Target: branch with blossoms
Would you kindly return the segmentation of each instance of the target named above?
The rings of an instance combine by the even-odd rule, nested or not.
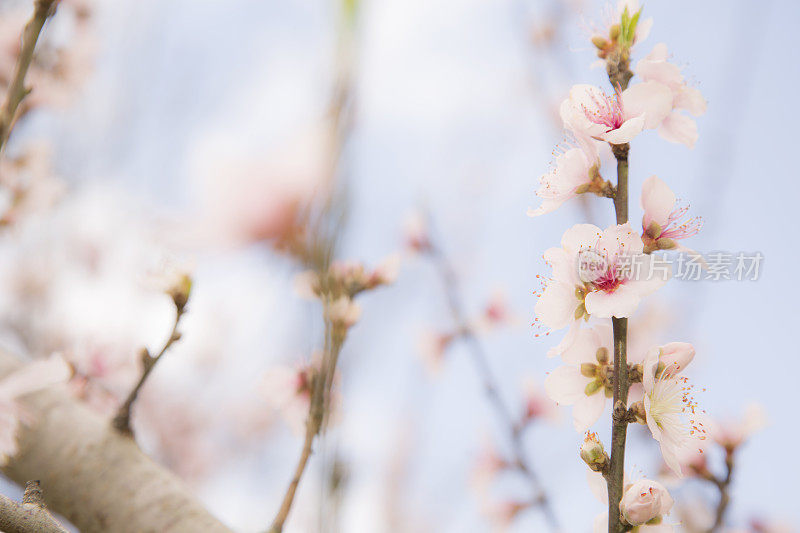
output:
[[[502,397],[498,382],[492,370],[484,347],[475,328],[469,320],[461,302],[460,290],[456,273],[448,257],[432,236],[430,230],[417,233],[409,239],[409,245],[414,251],[425,255],[435,266],[454,326],[454,332],[447,336],[446,346],[451,346],[454,341],[461,340],[466,344],[476,371],[480,379],[485,397],[507,436],[512,458],[508,460],[498,460],[501,466],[517,472],[526,479],[531,489],[531,497],[510,504],[505,522],[511,520],[527,509],[537,508],[541,510],[550,529],[557,532],[560,528],[558,521],[543,483],[535,471],[525,451],[523,440],[524,431],[535,417],[535,413],[528,413],[518,419]],[[487,314],[492,318],[493,314],[490,310]],[[422,224],[427,227],[427,223],[423,220]]]
[[[647,129],[657,129],[662,138],[692,147],[698,137],[695,122],[681,111],[702,115],[706,104],[698,90],[687,85],[678,67],[668,62],[666,46],[661,44],[631,68],[632,49],[645,38],[653,21],[640,19],[641,11],[636,0],[621,0],[611,25],[591,39],[606,70],[613,94],[591,85],[575,85],[560,108],[561,119],[575,144],[559,155],[552,170],[542,177],[537,194],[543,201],[540,207],[528,213],[534,217],[552,211],[571,198],[590,193],[613,200],[616,225],[603,230],[591,224],[579,224],[564,232],[560,248],[549,248],[543,257],[553,270],[535,307],[538,325],[555,330],[570,327],[566,336],[548,355],[561,356],[564,364],[549,375],[545,383],[548,394],[559,403],[572,405],[576,430],[585,432],[602,416],[607,399],[611,400],[611,443],[609,455],[595,433],[588,433],[580,454],[591,470],[605,478],[604,503],[608,504],[608,515],[597,519],[595,530],[613,532],[672,529],[662,521],[672,506],[672,499],[661,484],[646,479],[630,483],[625,474],[625,455],[628,424],[645,423],[659,444],[666,464],[680,476],[679,450],[698,446],[705,431],[696,416],[696,406],[683,371],[696,354],[690,344],[676,343],[654,347],[644,353],[628,353],[628,321],[642,300],[666,284],[670,274],[654,275],[653,251],[678,249],[677,241],[699,231],[699,219],[684,220],[685,210],[675,208],[675,195],[655,175],[644,183],[641,202],[644,210],[641,235],[629,224],[629,156],[633,139]],[[606,161],[616,167],[616,183],[612,184],[601,176]],[[635,74],[642,80],[631,84]],[[592,327],[581,327],[591,321]]]

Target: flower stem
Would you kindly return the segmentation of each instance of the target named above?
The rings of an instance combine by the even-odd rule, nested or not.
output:
[[[458,335],[466,344],[482,384],[485,396],[508,435],[510,441],[512,458],[511,463],[517,471],[527,479],[534,493],[531,507],[539,507],[551,531],[561,531],[559,523],[543,484],[531,465],[524,448],[522,438],[523,426],[515,421],[511,410],[500,394],[496,378],[489,364],[489,360],[483,345],[467,319],[461,301],[458,283],[454,268],[445,253],[431,241],[428,250],[429,256],[434,262],[443,286],[451,316],[456,326]]]
[[[34,13],[23,30],[21,47],[7,91],[4,103],[0,109],[0,153],[7,141],[16,119],[17,108],[30,90],[25,87],[25,78],[33,58],[34,50],[46,19],[54,13],[55,0],[36,0]]]
[[[612,444],[609,468],[606,475],[609,509],[608,533],[619,533],[627,531],[631,528],[621,520],[619,507],[624,488],[625,452],[628,419],[627,414],[627,401],[629,386],[627,355],[627,318],[612,317],[614,352],[614,379],[612,421]],[[617,183],[613,199],[617,225],[628,222],[628,175],[629,171],[628,156],[630,147],[628,143],[619,145],[611,145],[612,151],[617,161]],[[620,92],[626,89],[632,76],[629,60],[629,50],[622,50],[607,59],[607,71],[610,83]]]
[[[609,533],[619,533],[626,530],[626,526],[621,521],[619,507],[624,487],[624,464],[626,437],[628,420],[626,416],[629,381],[627,359],[627,318],[618,318],[612,317],[614,350],[614,378],[612,424],[612,444],[609,468],[606,477],[609,499]],[[617,183],[614,204],[617,224],[625,224],[628,220],[628,162],[629,144],[612,145],[612,150],[617,160]]]
[[[131,415],[133,405],[137,398],[139,393],[153,369],[158,362],[175,342],[181,338],[178,328],[182,317],[186,309],[182,306],[176,306],[176,313],[171,332],[169,337],[160,351],[157,355],[153,357],[145,350],[143,350],[142,357],[143,370],[140,378],[123,403],[119,408],[115,416],[112,420],[112,425],[116,430],[125,435],[132,437],[133,433],[131,425]]]

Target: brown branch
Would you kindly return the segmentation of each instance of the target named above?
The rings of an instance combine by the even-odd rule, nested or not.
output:
[[[507,433],[510,441],[513,459],[511,464],[528,479],[534,493],[531,507],[539,506],[551,530],[560,531],[558,521],[542,483],[533,469],[524,451],[522,439],[522,425],[516,422],[510,408],[506,404],[500,394],[496,379],[492,371],[484,348],[473,328],[468,322],[461,303],[459,287],[455,272],[447,257],[435,244],[432,238],[426,250],[435,264],[444,290],[451,316],[457,328],[457,335],[467,344],[475,367],[483,386],[485,396]]]
[[[150,355],[146,348],[141,351],[141,359],[143,367],[142,375],[121,406],[112,421],[112,426],[121,433],[128,436],[133,436],[133,431],[131,427],[131,417],[132,407],[138,396],[141,389],[155,366],[172,345],[180,339],[181,335],[178,331],[178,327],[181,319],[185,311],[185,301],[181,304],[176,299],[175,303],[176,309],[176,315],[170,335],[166,342],[158,354],[154,357]]]
[[[735,465],[734,456],[734,451],[730,449],[726,449],[725,465],[726,469],[724,477],[718,477],[708,471],[704,472],[701,477],[715,485],[719,492],[719,500],[715,512],[715,519],[713,524],[707,533],[714,533],[721,530],[725,521],[725,516],[730,503],[730,495],[729,490]]]
[[[0,531],[7,533],[67,533],[67,530],[47,511],[42,495],[40,481],[27,481],[23,498],[21,503],[16,502],[0,494]]]
[[[321,431],[329,410],[329,400],[336,366],[346,333],[346,328],[332,323],[326,310],[326,346],[319,369],[314,373],[312,394],[306,428],[303,447],[293,476],[285,493],[280,507],[269,529],[269,533],[277,533],[281,532],[291,510],[300,481],[313,451],[313,441]],[[339,327],[345,331],[339,332]]]
[[[0,154],[3,149],[15,122],[18,107],[30,90],[25,87],[25,78],[32,60],[36,44],[45,22],[54,12],[57,0],[35,0],[35,9],[31,19],[27,23],[23,30],[21,47],[3,105],[0,109]]]
[[[627,318],[612,317],[614,352],[614,374],[612,432],[612,443],[609,468],[606,476],[609,508],[609,518],[608,529],[609,533],[620,533],[628,530],[620,516],[619,506],[623,493],[625,452],[628,418],[619,414],[627,411],[627,401],[629,386],[629,370],[627,362]],[[628,162],[629,144],[611,146],[617,162],[617,183],[613,199],[617,224],[628,223],[628,178],[629,166]],[[626,88],[631,77],[628,60],[608,61],[608,71],[610,82],[621,90]]]
[[[173,474],[148,458],[133,441],[111,428],[107,420],[65,392],[53,389],[26,396],[22,402],[32,421],[30,425],[21,425],[19,432],[19,451],[1,471],[17,484],[36,478],[41,479],[48,508],[58,513],[84,533],[139,533],[145,531],[157,531],[161,533],[231,533],[229,529],[211,515]],[[13,357],[0,351],[0,376],[6,376],[21,364]]]

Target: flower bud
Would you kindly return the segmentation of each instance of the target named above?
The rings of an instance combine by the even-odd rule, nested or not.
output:
[[[595,47],[601,50],[605,49],[608,45],[608,41],[604,38],[598,35],[599,36],[592,36],[591,40]]]
[[[609,32],[609,36],[612,41],[616,41],[620,35],[621,31],[621,28],[619,24],[616,24],[612,25]]]
[[[179,311],[183,311],[188,301],[192,287],[192,278],[186,273],[180,274],[167,291],[168,295],[172,298],[174,304]]]
[[[662,484],[651,480],[643,479],[632,484],[624,493],[620,503],[620,511],[626,522],[634,526],[642,525],[668,512],[673,504],[673,500]]]
[[[588,432],[580,450],[580,457],[593,471],[600,471],[606,465],[609,459],[596,433]]]
[[[674,375],[684,370],[688,364],[692,361],[695,355],[695,349],[691,344],[683,342],[673,342],[662,346],[659,361],[665,365],[664,369],[672,375]]]
[[[600,347],[596,353],[596,357],[597,361],[601,364],[607,364],[610,360],[609,353],[608,349],[604,347]]]

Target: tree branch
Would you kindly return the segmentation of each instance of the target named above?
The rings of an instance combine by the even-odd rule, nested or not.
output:
[[[714,524],[708,531],[708,533],[714,533],[721,530],[725,521],[725,517],[730,501],[729,487],[731,483],[735,465],[734,456],[734,451],[730,449],[726,449],[726,455],[725,459],[726,471],[724,477],[717,477],[708,472],[703,476],[706,480],[711,482],[718,488],[719,494],[719,500],[716,508]]]
[[[142,375],[121,406],[112,421],[112,425],[116,430],[125,435],[131,437],[133,436],[133,431],[131,427],[131,413],[133,404],[137,398],[139,393],[145,382],[155,366],[172,345],[181,338],[178,328],[181,319],[185,311],[185,300],[181,306],[176,300],[176,315],[170,335],[166,342],[158,354],[154,357],[150,355],[146,348],[141,351],[141,360],[143,367]]]
[[[556,531],[560,530],[558,521],[542,483],[533,469],[524,451],[521,427],[515,420],[510,409],[500,395],[496,379],[488,362],[488,358],[482,345],[472,326],[468,322],[461,302],[456,274],[446,255],[435,244],[431,238],[427,251],[435,263],[445,294],[451,315],[457,329],[457,334],[467,345],[484,390],[485,396],[507,433],[510,441],[514,467],[526,477],[533,490],[534,496],[532,506],[540,507],[551,530]]]
[[[35,47],[42,29],[47,18],[53,14],[57,0],[35,0],[34,14],[23,29],[21,49],[14,68],[11,81],[7,89],[5,100],[0,111],[0,154],[3,149],[15,122],[18,106],[30,91],[25,88],[25,78],[33,57]]]
[[[19,432],[19,452],[1,471],[19,484],[38,477],[46,489],[44,497],[49,507],[76,526],[83,533],[139,533],[147,531],[163,533],[232,533],[229,529],[211,515],[173,474],[155,463],[143,453],[132,439],[125,437],[110,427],[108,421],[65,392],[52,389],[27,396],[22,402],[34,423],[21,426]],[[0,351],[0,376],[7,375],[21,364],[13,357]]]
[[[0,494],[0,531],[7,533],[68,533],[66,529],[49,513],[45,506],[39,481],[27,481],[22,503],[18,503]]]

